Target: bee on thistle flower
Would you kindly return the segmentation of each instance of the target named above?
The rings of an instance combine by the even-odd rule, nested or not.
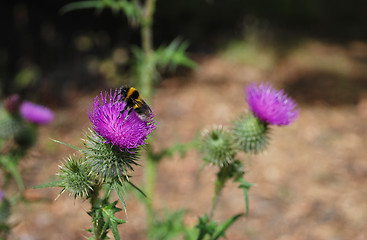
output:
[[[142,98],[138,91],[135,88],[131,87],[124,86],[119,89],[119,97],[118,101],[124,101],[126,104],[123,110],[121,111],[119,116],[123,114],[127,109],[128,111],[124,121],[128,118],[133,110],[134,110],[136,114],[140,119],[144,121],[148,120],[151,116],[152,115],[152,111]]]
[[[111,143],[117,146],[121,149],[133,149],[143,145],[151,132],[155,129],[157,124],[153,119],[154,115],[149,107],[140,97],[134,88],[126,88],[127,92],[124,87],[119,89],[111,90],[109,93],[101,93],[100,96],[95,98],[88,117],[93,125],[93,130],[99,135],[106,139],[107,143]]]

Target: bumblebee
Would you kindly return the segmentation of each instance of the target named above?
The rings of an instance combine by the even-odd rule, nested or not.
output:
[[[119,89],[119,93],[120,99],[119,97],[118,101],[124,101],[126,104],[123,110],[120,112],[119,117],[127,110],[128,110],[127,117],[126,115],[124,122],[128,118],[133,110],[134,110],[137,115],[141,120],[146,121],[151,117],[152,113],[152,111],[148,105],[141,97],[139,93],[135,88],[131,87],[124,86]]]

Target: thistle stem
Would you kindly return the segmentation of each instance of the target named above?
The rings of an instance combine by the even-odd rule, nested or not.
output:
[[[139,81],[142,96],[151,101],[153,92],[153,84],[155,68],[153,42],[153,33],[152,26],[156,0],[146,0],[144,5],[142,17],[143,17],[142,22],[141,28],[142,46],[144,56],[143,63],[141,63],[145,65],[141,74]],[[157,162],[152,155],[148,151],[145,167],[145,192],[147,196],[146,206],[147,208],[147,213],[148,229],[152,229],[151,228],[154,222],[154,212],[153,208],[154,202],[154,197],[156,182]],[[152,141],[152,137],[148,140],[148,144]]]
[[[142,95],[147,99],[151,99],[152,95],[153,81],[155,67],[155,63],[153,57],[153,32],[152,28],[154,11],[155,11],[155,0],[146,0],[145,5],[143,9],[141,31],[141,36],[142,46],[144,57],[143,61],[144,69],[141,74],[140,82],[139,82]]]
[[[209,220],[212,220],[216,211],[218,203],[222,193],[222,191],[225,185],[225,180],[219,179],[217,179],[215,188],[215,192],[213,197],[212,200],[211,208],[209,214]]]
[[[145,192],[147,196],[147,200],[146,204],[147,210],[147,218],[148,228],[149,230],[152,226],[154,222],[154,211],[153,206],[155,195],[156,182],[157,168],[157,162],[149,153],[147,156],[145,167]]]
[[[99,208],[100,203],[99,200],[99,196],[100,186],[98,185],[94,185],[93,190],[90,197],[91,209],[92,223],[92,227],[91,231],[94,238],[91,238],[95,240],[100,240],[103,233],[102,232],[102,225],[100,222],[100,218],[99,220],[96,213],[96,209]]]

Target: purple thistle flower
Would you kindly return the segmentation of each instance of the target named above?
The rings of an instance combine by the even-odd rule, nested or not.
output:
[[[33,123],[40,124],[47,124],[51,122],[53,120],[54,116],[53,112],[49,109],[45,107],[31,102],[25,101],[21,104],[20,109],[20,113],[23,118]]]
[[[3,190],[0,190],[0,203],[1,203],[4,197],[4,195],[5,195]]]
[[[106,139],[106,142],[117,146],[121,149],[133,149],[145,144],[145,141],[151,132],[155,129],[157,124],[153,119],[154,115],[153,115],[146,121],[141,120],[133,110],[129,117],[125,120],[128,110],[124,111],[124,113],[120,115],[120,113],[124,108],[126,104],[124,101],[119,101],[120,98],[118,89],[115,89],[113,93],[111,88],[109,95],[106,91],[104,95],[101,91],[100,97],[95,97],[92,107],[88,115],[90,120],[93,125],[93,129],[101,136]]]
[[[283,90],[277,90],[273,88],[271,84],[267,83],[261,83],[259,86],[255,83],[246,87],[246,99],[253,114],[262,121],[268,123],[272,125],[288,125],[293,122],[297,118],[300,110],[296,109],[297,103],[292,99],[285,94]]]

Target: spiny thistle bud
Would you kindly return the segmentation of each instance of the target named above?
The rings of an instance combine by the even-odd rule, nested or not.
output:
[[[14,115],[11,114],[2,107],[0,105],[0,138],[4,138],[4,139],[8,138],[13,137],[19,132],[23,125],[22,121],[21,120],[18,116]]]
[[[4,107],[9,113],[14,114],[18,113],[20,105],[21,105],[21,99],[19,95],[18,94],[14,94],[4,99],[3,103]]]
[[[60,173],[58,174],[60,179],[60,183],[59,185],[63,188],[60,195],[67,190],[70,192],[70,195],[74,195],[74,198],[80,197],[83,198],[88,198],[92,189],[94,182],[88,174],[89,170],[87,166],[85,165],[80,157],[73,157],[69,156],[66,160],[64,164],[60,166]]]
[[[201,146],[201,151],[203,154],[203,158],[205,162],[213,164],[222,167],[232,163],[234,159],[236,152],[233,147],[231,140],[228,133],[220,126],[210,131],[206,130],[203,134],[203,138]]]
[[[248,116],[241,116],[233,122],[233,126],[231,130],[234,143],[237,148],[247,153],[251,153],[255,154],[260,152],[265,149],[268,143],[269,138],[268,133],[269,128],[267,123],[263,122],[251,114],[246,115]]]
[[[33,146],[36,143],[38,134],[38,127],[32,124],[26,123],[21,125],[23,126],[22,127],[20,131],[15,135],[14,139],[17,144],[24,150],[29,148]]]
[[[85,164],[88,165],[89,170],[88,174],[101,183],[112,182],[119,181],[117,182],[122,182],[128,178],[128,171],[133,170],[133,166],[138,164],[135,162],[138,160],[139,156],[137,152],[138,149],[131,149],[128,151],[125,149],[121,149],[117,146],[110,143],[106,143],[106,140],[91,130],[87,137],[84,144],[86,148],[83,152],[86,157]]]

